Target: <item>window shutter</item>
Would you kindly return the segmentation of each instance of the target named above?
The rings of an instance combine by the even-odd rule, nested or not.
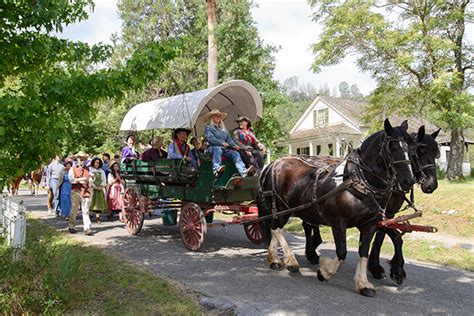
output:
[[[329,113],[328,108],[326,108],[324,113],[325,117],[324,122],[325,120],[325,124],[323,125],[328,125],[329,121],[328,123],[328,115]]]
[[[317,116],[317,110],[314,110],[313,113],[313,126],[315,129],[318,125]]]

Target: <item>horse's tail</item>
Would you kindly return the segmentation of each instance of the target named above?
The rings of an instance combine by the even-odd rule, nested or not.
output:
[[[256,198],[257,204],[259,212],[259,217],[262,217],[271,214],[271,197],[265,197],[263,193],[264,192],[270,189],[267,184],[269,179],[269,181],[274,181],[271,178],[273,166],[274,162],[264,168],[261,173],[259,179],[260,186]],[[261,221],[261,224],[266,245],[268,246],[270,242],[271,238],[272,218],[267,220]]]

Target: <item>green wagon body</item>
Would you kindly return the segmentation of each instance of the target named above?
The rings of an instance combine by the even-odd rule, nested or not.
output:
[[[122,165],[121,170],[122,179],[125,179],[127,187],[131,186],[136,188],[141,195],[151,200],[170,198],[178,199],[182,201],[192,201],[199,204],[224,204],[240,203],[246,201],[254,201],[258,186],[258,178],[254,177],[243,178],[239,176],[233,163],[229,161],[224,161],[225,171],[220,177],[216,178],[213,173],[210,160],[203,160],[200,166],[197,170],[185,165],[179,160],[162,159],[154,162],[143,162],[138,160]]]

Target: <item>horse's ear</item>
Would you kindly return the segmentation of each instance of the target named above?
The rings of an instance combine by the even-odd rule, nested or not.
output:
[[[385,118],[384,125],[384,129],[387,134],[387,135],[391,136],[394,130],[388,118],[386,120]]]
[[[408,120],[404,120],[401,124],[400,126],[404,133],[405,132],[408,130]]]
[[[420,142],[422,141],[425,135],[425,127],[423,124],[419,129],[417,135],[417,141]]]
[[[441,130],[441,128],[439,129],[430,135],[434,140],[438,135]]]

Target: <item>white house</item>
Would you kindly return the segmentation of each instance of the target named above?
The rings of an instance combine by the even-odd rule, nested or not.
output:
[[[290,132],[289,138],[285,145],[287,145],[290,154],[305,155],[327,155],[340,157],[345,155],[349,144],[355,147],[359,146],[368,127],[361,122],[365,104],[361,102],[339,98],[324,96],[317,96],[296,123]]]
[[[286,141],[279,144],[281,146],[288,146],[288,150],[289,154],[301,155],[326,155],[338,157],[343,157],[347,152],[348,144],[355,148],[359,146],[366,136],[370,126],[363,122],[362,119],[365,109],[366,103],[352,100],[326,96],[317,96],[296,123],[290,131],[289,137]],[[449,136],[441,132],[437,139],[440,145],[441,155],[437,162],[443,170],[446,170],[449,151]],[[431,133],[438,129],[438,128],[429,122],[416,117],[408,117],[409,131],[416,132],[420,125],[425,125],[426,132]],[[467,176],[470,172],[470,165],[467,150],[466,152],[463,165],[463,173]],[[393,115],[389,117],[393,126],[400,125],[403,120],[400,116]]]

